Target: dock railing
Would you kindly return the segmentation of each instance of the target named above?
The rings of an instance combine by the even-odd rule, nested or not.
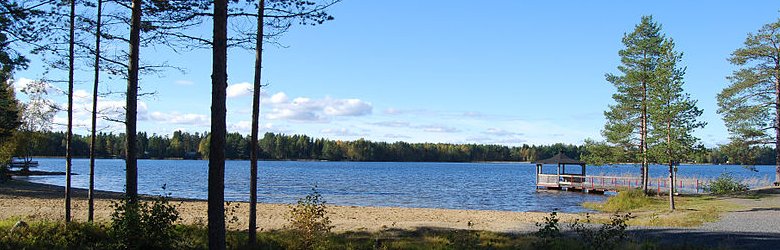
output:
[[[621,189],[641,187],[641,177],[626,176],[624,177],[616,176],[589,176],[566,174],[559,175],[557,174],[537,174],[537,187],[571,188],[584,190],[617,191]],[[669,191],[669,185],[675,185],[675,192],[680,193],[697,193],[704,192],[705,188],[709,181],[696,178],[679,178],[675,179],[674,183],[669,183],[669,178],[649,178],[648,188],[660,193]]]

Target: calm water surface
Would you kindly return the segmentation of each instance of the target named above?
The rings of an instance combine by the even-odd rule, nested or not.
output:
[[[524,163],[387,163],[349,162],[274,162],[259,162],[258,200],[265,203],[292,203],[304,196],[316,185],[317,189],[328,203],[338,205],[414,207],[482,210],[533,211],[549,211],[556,209],[567,212],[586,211],[579,205],[586,201],[602,201],[606,196],[552,191],[535,191],[535,165]],[[207,198],[207,177],[208,161],[162,160],[138,160],[139,193],[154,195],[168,193],[173,197],[203,199]],[[678,176],[713,178],[726,171],[740,178],[769,182],[773,178],[774,166],[756,166],[758,172],[750,171],[738,166],[716,166],[684,165],[679,168]],[[232,201],[248,201],[249,161],[227,161],[225,172],[225,199]],[[102,159],[96,161],[95,189],[111,191],[124,191],[124,161],[120,159]],[[88,188],[88,159],[73,159],[73,187]],[[637,174],[639,169],[635,166],[601,167],[588,167],[588,173],[618,175]],[[40,164],[39,171],[64,171],[65,159],[37,159]],[[30,176],[29,181],[64,186],[64,176]],[[664,166],[651,167],[651,176],[660,177],[667,175]]]

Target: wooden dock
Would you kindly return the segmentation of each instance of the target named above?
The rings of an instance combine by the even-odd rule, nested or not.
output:
[[[602,194],[605,192],[616,192],[622,190],[641,187],[641,177],[597,176],[590,176],[578,174],[544,174],[538,173],[536,183],[537,189],[563,190],[589,193]],[[706,183],[698,179],[684,178],[677,178],[674,184],[676,193],[696,193],[703,192]],[[660,193],[668,191],[670,183],[668,178],[649,178],[648,188]]]
[[[616,192],[622,190],[641,187],[642,181],[640,177],[635,177],[627,176],[623,177],[615,176],[590,176],[586,174],[586,163],[581,161],[575,160],[570,158],[561,152],[550,158],[534,162],[536,165],[536,188],[573,191],[601,194],[608,192]],[[703,190],[707,183],[703,182],[698,179],[693,179],[685,178],[681,179],[674,177],[674,183],[669,183],[669,178],[650,178],[648,181],[648,188],[653,189],[658,193],[662,193],[669,190],[670,185],[674,185],[675,193],[698,193]],[[557,165],[555,172],[544,172],[544,165]],[[567,165],[573,165],[581,167],[574,173],[567,171]],[[569,170],[573,170],[570,166]]]

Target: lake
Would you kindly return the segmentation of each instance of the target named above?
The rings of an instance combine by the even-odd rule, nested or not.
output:
[[[535,190],[535,165],[527,163],[430,163],[408,162],[401,163],[375,162],[327,162],[261,161],[259,165],[258,200],[264,203],[293,203],[310,192],[314,185],[329,204],[352,206],[379,206],[487,210],[526,211],[550,211],[557,209],[566,212],[588,211],[579,205],[586,201],[603,201],[607,196],[565,192]],[[207,199],[207,178],[208,160],[138,160],[139,193],[152,195],[169,194],[174,197],[201,199]],[[681,165],[678,172],[679,177],[714,178],[727,171],[738,178],[752,180],[753,185],[767,185],[774,179],[774,166],[756,166],[757,171],[751,171],[739,166],[709,165]],[[225,172],[225,199],[231,201],[248,201],[249,161],[227,161]],[[98,159],[96,163],[95,189],[122,192],[125,183],[124,159]],[[73,169],[72,186],[78,188],[88,188],[89,159],[73,159]],[[617,166],[588,166],[588,174],[639,175],[639,167],[631,165]],[[64,171],[65,159],[37,159],[40,165],[36,170],[51,171]],[[24,177],[33,182],[64,186],[65,176],[35,176]],[[652,177],[667,177],[668,167],[652,166],[650,170]]]

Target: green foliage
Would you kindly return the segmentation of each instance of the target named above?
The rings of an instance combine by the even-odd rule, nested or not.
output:
[[[264,159],[281,160],[298,159],[363,161],[460,162],[483,161],[531,161],[548,158],[561,151],[576,157],[584,153],[585,147],[558,143],[550,145],[524,145],[516,147],[497,145],[455,144],[437,143],[375,142],[361,139],[354,141],[338,141],[312,138],[305,135],[290,135],[267,133],[259,142],[260,149],[259,158]],[[182,158],[181,152],[197,153],[201,158],[209,158],[210,133],[192,133],[176,131],[173,136],[153,134],[142,132],[137,133],[138,157],[147,158]],[[41,140],[36,147],[31,149],[30,155],[43,156],[64,156],[65,148],[61,143],[66,134],[62,132],[40,132],[35,136]],[[98,158],[109,158],[123,156],[125,134],[97,133],[95,149]],[[230,159],[249,159],[249,138],[236,133],[229,133],[227,139],[226,157]],[[73,156],[78,157],[88,157],[90,136],[73,135]]]
[[[621,191],[616,195],[608,198],[606,202],[605,202],[597,208],[602,211],[615,212],[620,212],[631,211],[637,209],[642,208],[655,203],[653,199],[644,194],[642,190],[638,189],[629,189]]]
[[[295,249],[313,249],[318,248],[327,243],[327,237],[333,227],[327,213],[326,203],[322,198],[321,194],[314,187],[309,195],[303,198],[299,199],[296,205],[291,205],[289,213],[290,229],[298,238],[291,247]]]
[[[722,115],[724,122],[730,133],[732,145],[740,148],[732,148],[730,158],[745,162],[750,160],[754,145],[774,144],[776,152],[780,152],[780,138],[776,138],[780,131],[780,127],[776,126],[779,110],[776,102],[780,85],[780,68],[777,67],[777,63],[780,59],[780,49],[777,45],[780,41],[780,18],[776,21],[765,25],[759,29],[757,33],[749,33],[744,42],[744,46],[735,50],[729,60],[734,65],[740,67],[727,78],[731,84],[723,89],[717,96],[719,109],[718,113]],[[776,182],[780,182],[780,165],[777,165]]]
[[[0,81],[0,143],[5,143],[9,137],[11,137],[16,129],[21,125],[21,121],[20,105],[15,96],[14,90],[10,81]]]
[[[621,64],[617,69],[623,74],[617,75],[607,74],[605,79],[615,86],[616,90],[612,97],[615,101],[604,114],[607,121],[602,132],[608,143],[612,146],[618,147],[623,150],[613,151],[613,159],[605,159],[611,162],[642,162],[644,157],[641,153],[646,146],[646,138],[648,131],[647,122],[648,97],[650,93],[649,86],[658,81],[656,75],[660,65],[659,61],[662,56],[662,48],[667,40],[661,32],[661,26],[653,20],[651,16],[643,16],[640,23],[636,25],[634,31],[625,35],[622,39],[625,48],[619,51],[621,59]]]
[[[723,173],[717,178],[706,186],[705,190],[718,195],[729,194],[746,191],[749,189],[747,185],[742,183],[729,174],[727,173]]]
[[[632,218],[631,213],[620,215],[622,214],[615,213],[610,218],[610,222],[602,225],[595,229],[587,225],[586,223],[590,223],[590,214],[586,215],[586,219],[583,224],[578,218],[573,224],[569,225],[578,235],[584,245],[584,249],[594,249],[598,250],[603,249],[620,249],[622,243],[628,239],[628,237],[625,231],[627,227],[628,220]]]
[[[536,222],[535,225],[540,228],[534,234],[538,239],[538,241],[534,242],[534,246],[538,248],[545,249],[553,248],[554,244],[560,240],[558,239],[562,236],[559,223],[560,220],[557,216],[557,211],[552,211],[549,216],[544,216],[544,223]]]
[[[656,80],[649,85],[648,111],[649,131],[647,141],[649,149],[648,153],[651,162],[669,164],[669,163],[685,161],[693,158],[699,139],[692,135],[695,129],[704,127],[707,123],[696,120],[702,115],[703,111],[696,106],[697,101],[693,99],[683,90],[685,69],[678,66],[682,59],[682,54],[674,50],[675,45],[672,39],[667,39],[660,48],[661,55],[658,61],[659,66],[656,70]]]
[[[125,249],[169,249],[175,247],[177,243],[178,234],[173,223],[179,219],[179,214],[174,205],[170,204],[168,200],[164,197],[158,197],[148,202],[138,201],[133,203],[128,199],[123,199],[113,204],[115,210],[112,214],[112,221],[108,233],[115,241],[115,247]]]
[[[475,231],[467,230],[457,230],[450,232],[447,236],[448,243],[448,247],[455,249],[479,249],[481,244],[480,237],[480,233]]]
[[[110,240],[104,226],[97,224],[74,222],[66,224],[59,222],[36,222],[28,226],[13,229],[0,227],[0,249],[103,249],[110,248]]]

